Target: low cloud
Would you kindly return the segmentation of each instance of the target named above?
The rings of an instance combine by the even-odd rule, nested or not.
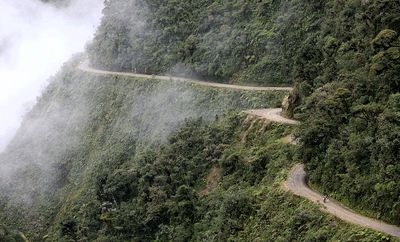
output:
[[[61,7],[36,0],[1,0],[0,5],[0,125],[0,151],[3,150],[20,125],[23,114],[33,106],[36,98],[47,84],[49,77],[57,72],[63,63],[69,59],[74,53],[83,51],[85,45],[92,37],[100,20],[103,6],[103,0],[80,0],[72,1],[66,6]]]

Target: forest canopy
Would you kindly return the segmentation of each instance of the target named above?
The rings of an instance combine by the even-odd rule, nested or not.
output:
[[[173,72],[224,82],[235,82],[262,85],[293,84],[296,88],[289,99],[290,103],[287,114],[304,122],[297,134],[303,142],[301,152],[312,183],[318,184],[323,190],[363,210],[367,210],[392,222],[400,224],[400,195],[398,174],[400,170],[399,158],[400,142],[398,97],[400,89],[400,2],[391,0],[326,0],[311,1],[307,0],[211,1],[200,1],[112,0],[107,2],[104,12],[105,16],[93,43],[89,48],[92,63],[97,67],[116,70],[136,70],[140,72],[156,73]]]
[[[22,236],[13,230],[23,231],[35,241],[247,241],[258,241],[273,238],[279,241],[391,241],[385,235],[344,223],[325,215],[312,203],[283,191],[281,186],[289,169],[299,160],[305,163],[311,185],[363,213],[400,225],[400,9],[400,2],[391,0],[244,0],[221,1],[205,0],[106,0],[103,19],[87,51],[92,65],[100,69],[137,72],[150,74],[167,73],[217,81],[251,85],[294,85],[285,114],[302,122],[295,133],[301,145],[297,146],[283,143],[282,139],[292,133],[294,128],[251,118],[238,112],[248,109],[278,107],[286,93],[215,89],[184,82],[96,75],[78,70],[80,57],[68,63],[52,80],[35,107],[27,115],[18,133],[0,159],[3,164],[20,164],[11,168],[16,170],[0,184],[0,239],[17,240]]]

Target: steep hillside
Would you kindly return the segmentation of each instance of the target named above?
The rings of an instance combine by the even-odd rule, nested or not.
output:
[[[254,85],[277,85],[292,84],[296,87],[284,104],[286,114],[301,121],[299,128],[274,124],[249,117],[239,111],[256,108],[278,107],[287,93],[283,91],[249,91],[214,88],[186,82],[103,75],[77,70],[80,58],[68,63],[53,80],[34,108],[26,117],[18,133],[5,152],[0,155],[0,222],[12,230],[0,227],[0,238],[20,239],[15,231],[22,231],[35,241],[264,241],[272,238],[276,241],[389,241],[394,239],[375,232],[346,224],[321,213],[317,206],[283,191],[280,187],[290,167],[300,160],[304,162],[312,186],[362,212],[400,225],[400,152],[400,2],[391,0],[339,0],[313,1],[305,0],[211,1],[107,0],[101,25],[88,49],[89,58],[93,67],[106,70],[182,75],[208,80]],[[293,131],[299,139],[299,148],[283,142]]]
[[[97,67],[113,70],[135,70],[139,72],[156,73],[174,72],[180,74],[192,75],[207,79],[219,81],[230,81],[263,85],[270,83],[279,84],[292,84],[292,68],[299,56],[299,47],[303,45],[308,33],[317,28],[319,19],[323,15],[322,1],[273,1],[269,0],[257,1],[236,0],[232,1],[214,1],[210,0],[202,1],[180,1],[170,0],[166,1],[148,0],[113,0],[107,2],[102,23],[92,44],[89,49],[92,63]]]
[[[298,133],[303,145],[301,152],[312,182],[322,190],[364,212],[394,223],[400,224],[399,162],[400,140],[399,116],[400,66],[400,2],[391,0],[338,0],[316,1],[301,0],[219,1],[194,1],[112,0],[107,2],[104,19],[89,50],[93,64],[101,68],[117,70],[135,70],[139,72],[174,72],[192,74],[211,80],[263,84],[295,83],[295,90],[288,100],[287,114],[304,122]]]
[[[288,167],[293,163],[295,151],[291,145],[281,143],[280,139],[290,133],[291,129],[284,126],[249,118],[244,115],[230,114],[208,125],[200,121],[190,121],[181,129],[173,134],[167,143],[158,148],[145,149],[117,162],[98,162],[91,170],[84,183],[67,198],[49,231],[49,240],[60,241],[79,240],[102,241],[264,241],[273,238],[277,241],[333,241],[337,240],[358,241],[389,241],[388,237],[371,231],[346,225],[324,215],[309,203],[284,192],[280,188]]]
[[[189,119],[202,119],[207,123],[230,111],[237,111],[253,108],[278,105],[286,92],[263,92],[217,89],[181,82],[111,77],[88,74],[77,70],[78,60],[64,67],[62,72],[57,75],[39,100],[35,108],[26,116],[21,128],[5,152],[0,155],[1,167],[1,220],[23,231],[29,230],[34,239],[43,236],[66,199],[70,196],[70,192],[79,189],[83,189],[82,185],[86,180],[105,175],[96,172],[95,167],[103,167],[106,174],[115,167],[132,159],[147,149],[155,149],[169,140],[170,134],[178,129]]]
[[[323,214],[312,204],[283,191],[280,187],[290,167],[296,160],[296,147],[285,143],[283,138],[294,131],[292,127],[251,118],[234,110],[253,108],[280,100],[284,93],[260,93],[237,91],[221,90],[154,80],[138,80],[99,76],[73,71],[76,63],[66,66],[64,72],[60,73],[44,94],[35,108],[26,118],[23,126],[3,157],[3,162],[16,162],[24,167],[19,166],[2,196],[1,220],[11,227],[23,231],[34,241],[203,241],[263,241],[272,238],[277,241],[391,241],[388,237],[372,231],[351,226]],[[183,95],[168,95],[168,90],[180,89],[180,94],[190,91],[190,97],[180,99]],[[234,111],[215,118],[214,114],[230,110]],[[194,112],[196,106],[208,112]],[[181,105],[192,106],[191,110],[184,109]],[[185,122],[184,117],[192,118]]]
[[[292,95],[294,115],[305,121],[299,130],[299,136],[303,143],[302,156],[310,175],[311,182],[324,191],[365,213],[400,225],[400,190],[398,185],[400,181],[398,174],[400,167],[399,159],[400,155],[400,44],[400,1],[336,1],[331,10],[334,14],[321,24],[321,31],[314,34],[317,41],[310,50],[318,54],[319,58],[311,58],[317,71],[314,76],[310,76],[297,83],[297,91]]]

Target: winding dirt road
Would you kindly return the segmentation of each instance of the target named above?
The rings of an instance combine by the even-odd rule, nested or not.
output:
[[[315,203],[321,204],[321,210],[325,212],[329,213],[347,222],[370,228],[378,231],[386,233],[396,237],[400,237],[400,228],[396,226],[392,225],[358,214],[350,209],[341,204],[336,201],[328,199],[325,204],[323,201],[323,195],[313,190],[308,186],[307,181],[307,176],[303,164],[297,164],[292,170],[289,175],[287,180],[284,185],[284,188],[299,196],[306,198],[311,201]]]
[[[294,120],[288,119],[284,117],[281,115],[282,111],[282,109],[280,108],[277,108],[273,109],[263,109],[249,110],[244,112],[247,113],[251,115],[257,116],[266,120],[269,120],[273,122],[281,123],[286,124],[295,125],[299,124],[299,122]]]
[[[366,227],[400,238],[400,227],[388,224],[378,220],[361,215],[351,210],[351,209],[332,199],[328,199],[324,204],[324,196],[318,192],[313,190],[308,186],[307,179],[307,175],[304,169],[304,164],[297,164],[290,172],[287,179],[283,185],[284,189],[293,193],[298,196],[305,198],[313,202],[321,205],[321,210],[331,214],[347,222],[361,226]],[[285,118],[281,116],[282,109],[262,109],[258,110],[250,110],[245,112],[273,122],[294,125],[301,124],[297,121]],[[296,144],[296,142],[292,136],[292,140],[287,143]]]
[[[188,82],[204,86],[229,89],[245,90],[252,91],[290,91],[294,89],[291,87],[264,87],[246,86],[226,84],[217,83],[211,82],[192,79],[186,78],[167,76],[152,75],[140,74],[128,72],[117,72],[100,70],[90,67],[87,61],[83,61],[78,67],[79,69],[83,71],[97,74],[108,75],[125,76],[132,77],[149,79],[168,80],[181,81]]]
[[[307,176],[304,170],[304,164],[297,164],[292,170],[288,176],[287,180],[283,185],[284,189],[313,202],[321,205],[321,210],[331,214],[347,222],[376,230],[400,238],[400,228],[368,217],[363,216],[355,212],[336,201],[330,200],[323,204],[323,195],[311,189],[307,183]],[[200,85],[219,88],[237,89],[241,90],[260,91],[272,91],[276,90],[285,91],[291,91],[292,87],[257,87],[223,84],[183,78],[166,76],[147,75],[125,72],[116,72],[99,70],[89,67],[87,62],[83,62],[79,67],[80,70],[87,72],[104,75],[128,76],[133,77],[150,79],[171,80],[184,81],[194,83]],[[275,109],[262,109],[245,111],[245,113],[256,116],[269,121],[285,124],[294,125],[299,125],[298,121],[285,118],[281,115],[282,109],[277,108]],[[297,142],[293,141],[289,143],[295,144]]]

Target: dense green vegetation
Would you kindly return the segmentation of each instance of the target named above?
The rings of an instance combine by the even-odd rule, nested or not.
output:
[[[320,30],[313,34],[315,42],[305,47],[308,51],[312,50],[318,57],[304,62],[313,62],[316,72],[312,75],[302,75],[303,81],[297,83],[297,96],[299,105],[294,111],[295,115],[305,121],[299,131],[300,138],[304,142],[302,160],[306,161],[311,181],[338,198],[359,209],[396,224],[400,224],[400,177],[398,176],[400,169],[399,159],[400,155],[400,40],[399,36],[400,26],[400,1],[335,1],[327,5],[333,14],[327,16],[320,24]]]
[[[115,70],[136,70],[140,72],[156,73],[171,72],[181,73],[219,81],[226,81],[231,80],[237,82],[260,84],[272,83],[277,84],[291,84],[293,79],[290,74],[292,66],[296,63],[298,49],[306,39],[308,33],[314,30],[312,26],[323,13],[320,1],[274,1],[270,0],[250,1],[243,0],[229,1],[217,1],[209,0],[203,1],[116,0],[106,2],[105,15],[96,35],[95,39],[89,50],[92,63],[98,67]]]
[[[97,66],[108,69],[127,70],[134,68],[142,72],[165,72],[176,69],[202,77],[219,80],[231,80],[244,83],[277,84],[294,82],[296,88],[289,99],[290,105],[286,114],[302,120],[304,124],[297,133],[303,142],[302,157],[311,176],[311,181],[333,195],[351,205],[389,221],[400,224],[400,176],[400,153],[399,102],[400,80],[400,2],[391,0],[338,0],[316,1],[301,0],[217,1],[199,1],[113,0],[107,2],[103,21],[89,50],[92,62]]]
[[[41,200],[40,214],[47,210],[54,209],[55,216],[45,221],[37,221],[31,226],[21,223],[20,217],[32,221],[26,214],[18,216],[7,210],[1,213],[12,215],[15,220],[5,219],[9,224],[25,230],[34,241],[40,241],[42,237],[49,241],[226,241],[264,241],[272,238],[276,241],[391,241],[388,237],[372,231],[347,225],[321,213],[315,205],[282,191],[280,187],[289,169],[296,159],[296,151],[294,146],[282,143],[281,139],[292,132],[291,128],[232,113],[225,115],[210,123],[200,119],[189,121],[180,129],[170,135],[168,141],[160,146],[148,145],[138,148],[138,141],[125,138],[110,125],[105,117],[112,115],[113,109],[105,109],[97,118],[103,117],[95,123],[88,126],[89,130],[84,131],[82,145],[58,162],[66,162],[64,186],[59,191],[60,198],[56,207],[49,206],[47,202]],[[216,176],[210,176],[215,171]]]
[[[291,133],[292,128],[251,118],[236,112],[242,109],[262,107],[266,103],[272,106],[283,98],[284,92],[251,92],[216,89],[189,84],[150,80],[134,80],[126,78],[97,76],[74,71],[76,62],[64,67],[64,71],[58,74],[42,96],[36,106],[27,116],[18,134],[0,159],[3,164],[20,164],[9,178],[3,177],[0,205],[0,220],[9,227],[26,233],[29,239],[36,241],[186,241],[190,240],[223,241],[262,241],[273,238],[277,241],[390,241],[388,237],[372,231],[347,225],[321,213],[316,206],[281,190],[280,186],[296,157],[296,147],[281,142],[281,138]],[[195,107],[201,107],[197,113]],[[227,113],[216,116],[220,112]]]
[[[279,188],[285,176],[285,169],[292,164],[294,156],[294,148],[276,141],[288,134],[291,130],[279,125],[270,124],[257,120],[245,119],[244,115],[228,115],[209,125],[205,125],[201,120],[188,122],[184,127],[170,137],[169,142],[158,149],[146,149],[137,154],[132,153],[122,158],[114,158],[114,162],[106,161],[99,161],[91,168],[80,187],[70,195],[57,216],[55,224],[50,230],[49,239],[59,241],[81,240],[98,241],[262,241],[272,238],[277,241],[326,241],[330,240],[355,241],[388,241],[389,238],[370,231],[351,227],[328,218],[308,203],[283,192]],[[218,186],[205,192],[208,174],[217,168],[215,179]],[[118,150],[125,150],[124,154],[129,154],[129,144],[120,144]]]
[[[24,242],[23,237],[22,239],[21,235],[14,231],[13,231],[1,224],[0,225],[0,241],[9,242]]]
[[[75,71],[76,61],[67,65],[54,79],[34,108],[27,116],[20,130],[5,153],[0,154],[2,166],[0,180],[0,225],[0,240],[18,241],[19,235],[12,230],[24,231],[35,241],[211,241],[264,241],[272,238],[276,241],[386,241],[391,240],[380,234],[345,224],[323,214],[312,204],[282,191],[280,185],[292,164],[299,160],[304,161],[311,181],[315,186],[363,212],[400,225],[400,34],[400,2],[391,0],[268,0],[246,1],[107,0],[104,17],[93,42],[87,49],[93,66],[106,69],[196,76],[204,79],[261,85],[294,83],[295,89],[289,98],[288,115],[301,120],[302,124],[296,132],[302,145],[298,148],[279,142],[281,138],[292,132],[290,128],[247,118],[237,111],[253,108],[278,107],[285,92],[256,92],[216,89],[181,82],[109,77]]]
[[[254,92],[211,88],[187,83],[152,80],[134,80],[129,78],[97,76],[76,71],[76,62],[67,65],[62,72],[57,75],[40,99],[37,105],[26,117],[22,126],[6,151],[0,155],[1,167],[0,220],[22,231],[29,230],[34,239],[45,234],[63,202],[72,191],[80,188],[86,173],[91,171],[93,166],[100,162],[107,164],[119,163],[149,146],[155,147],[166,142],[170,134],[182,126],[186,119],[196,119],[201,118],[207,123],[227,111],[237,111],[253,108],[278,105],[286,92]]]

